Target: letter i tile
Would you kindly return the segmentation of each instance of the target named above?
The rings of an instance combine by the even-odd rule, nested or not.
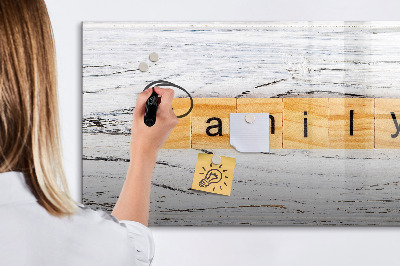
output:
[[[328,115],[329,111],[328,98],[284,98],[283,101],[284,108],[283,115],[283,149],[327,149],[329,145],[328,132]]]

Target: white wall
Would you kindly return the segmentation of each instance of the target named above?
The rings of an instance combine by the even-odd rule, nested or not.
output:
[[[81,197],[82,156],[81,125],[81,52],[81,21],[256,21],[291,20],[400,20],[400,1],[342,0],[272,0],[268,1],[254,0],[204,0],[200,1],[170,0],[135,1],[123,0],[70,0],[66,1],[54,0],[46,0],[52,21],[56,40],[58,64],[62,133],[65,164],[71,190],[75,199],[80,201]],[[185,227],[152,227],[156,243],[156,254],[154,265],[323,265],[400,265],[397,257],[400,235],[400,228],[348,228],[242,227],[189,228]]]

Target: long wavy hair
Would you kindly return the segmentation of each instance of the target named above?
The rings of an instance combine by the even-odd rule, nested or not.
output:
[[[23,172],[28,185],[40,204],[51,214],[57,216],[72,215],[76,209],[76,204],[70,196],[62,161],[62,150],[60,138],[57,87],[56,60],[54,39],[51,24],[44,0],[0,0],[0,172],[15,171]]]

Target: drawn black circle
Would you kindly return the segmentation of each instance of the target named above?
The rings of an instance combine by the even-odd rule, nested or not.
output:
[[[180,86],[175,84],[168,81],[160,80],[156,81],[155,81],[148,84],[144,89],[145,90],[151,87],[158,86],[169,86],[177,88],[183,91],[188,95],[190,99],[191,105],[188,111],[185,113],[181,115],[177,116],[177,118],[182,118],[188,115],[189,115],[193,108],[193,100],[189,92]]]

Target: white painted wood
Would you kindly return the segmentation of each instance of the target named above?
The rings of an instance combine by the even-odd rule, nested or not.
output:
[[[294,23],[285,23],[168,23],[83,23],[83,202],[93,207],[101,207],[110,211],[117,198],[128,166],[131,118],[137,95],[149,81],[164,79],[183,86],[195,97],[371,97],[400,98],[400,23],[390,22],[346,23],[330,22],[316,23],[310,22]],[[162,150],[159,154],[152,182],[150,225],[400,225],[400,195],[399,191],[400,173],[398,169],[399,155],[395,150],[276,150],[269,154],[241,154],[233,150],[204,150]],[[231,197],[227,197],[190,190],[198,152],[209,152],[237,158]],[[161,56],[144,74],[137,69],[138,64],[154,50]],[[185,97],[184,93],[176,91],[176,97]]]

